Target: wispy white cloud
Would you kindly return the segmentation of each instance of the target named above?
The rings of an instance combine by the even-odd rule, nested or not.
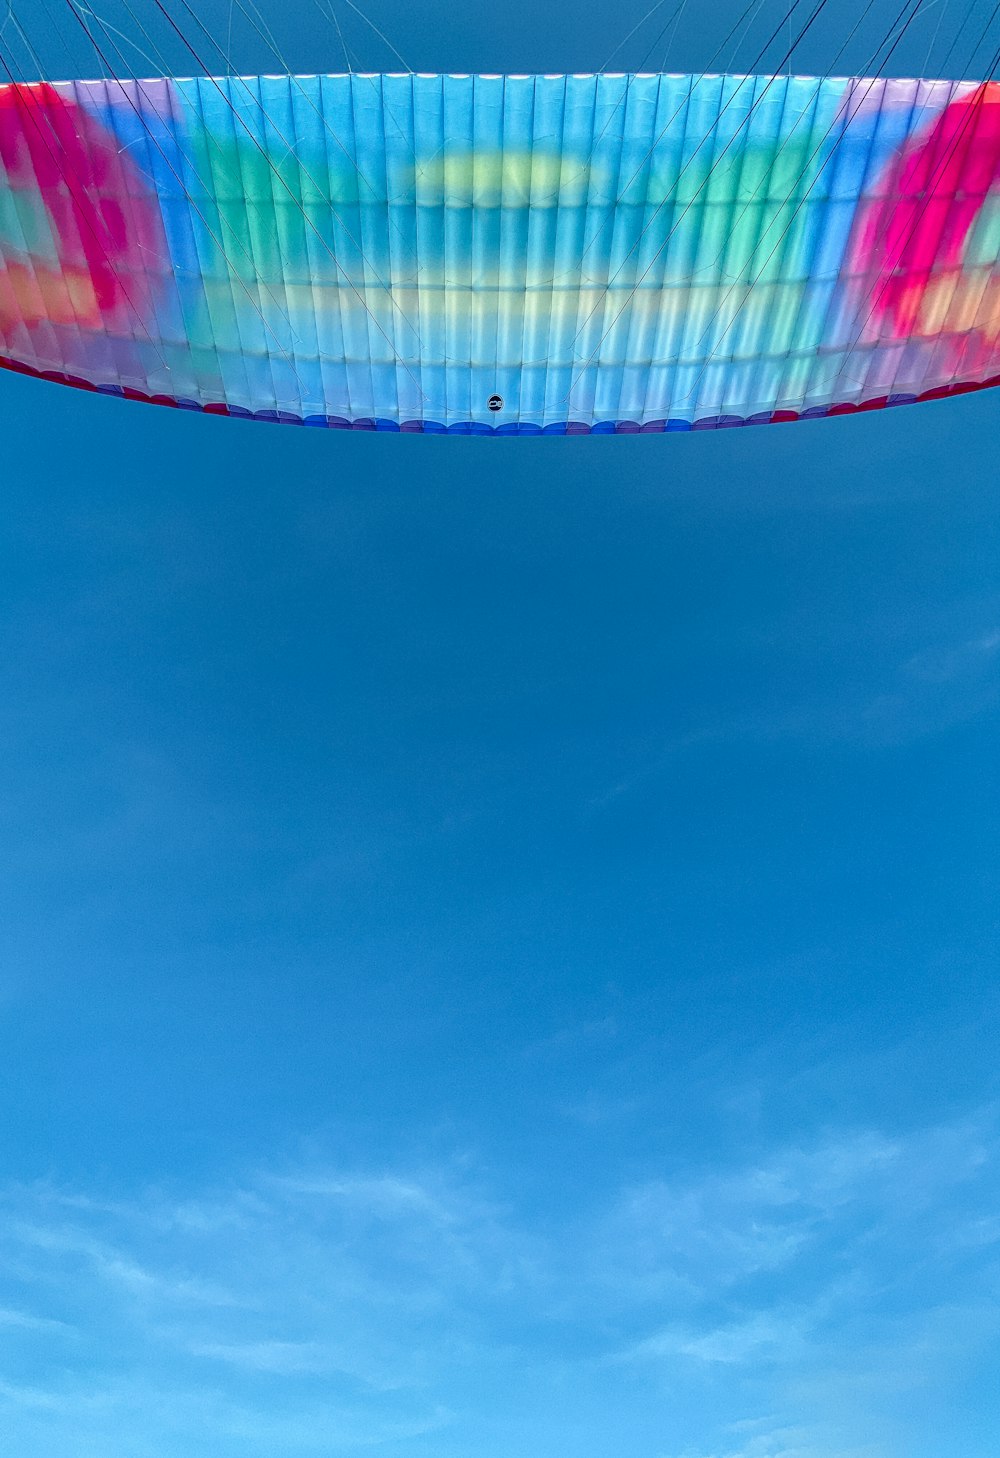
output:
[[[758,1421],[751,1424],[732,1424],[730,1429],[735,1446],[727,1445],[707,1451],[690,1449],[669,1458],[879,1458],[886,1451],[882,1445],[868,1444],[847,1447],[835,1442],[825,1441],[807,1428],[799,1425],[787,1426],[773,1420]],[[740,1431],[751,1426],[762,1429],[741,1439]]]
[[[656,747],[646,744],[611,784],[594,794],[586,808],[596,814],[641,789],[647,789],[687,755],[715,745],[793,741],[837,742],[866,749],[912,742],[956,727],[995,709],[1000,699],[1000,630],[995,599],[962,605],[962,615],[980,623],[971,631],[957,627],[954,621],[875,620],[859,626],[857,619],[828,625],[818,624],[812,615],[786,623],[776,640],[773,622],[769,622],[767,643],[755,642],[752,628],[744,628],[748,645],[802,660],[804,690],[794,675],[770,704],[757,695],[752,706],[734,704],[723,717],[715,710],[678,730]],[[827,658],[844,666],[831,689],[829,676],[815,673],[816,664]]]
[[[990,627],[971,638],[934,649],[926,649],[914,655],[905,666],[905,671],[914,679],[940,684],[947,683],[963,677],[990,671],[994,661],[1000,653],[1000,628]]]
[[[787,1269],[836,1225],[838,1214],[848,1208],[854,1222],[872,1207],[904,1157],[905,1146],[876,1132],[862,1131],[848,1137],[822,1139],[810,1147],[783,1148],[741,1168],[706,1173],[684,1180],[658,1178],[638,1183],[622,1192],[599,1226],[595,1274],[611,1285],[629,1292],[631,1300],[660,1299],[668,1292],[688,1292],[692,1301],[722,1296],[754,1277]]]
[[[322,1163],[266,1170],[213,1189],[127,1195],[22,1187],[4,1192],[0,1244],[6,1358],[0,1365],[0,1410],[22,1458],[87,1458],[111,1433],[125,1434],[137,1458],[244,1452],[271,1458],[373,1445],[400,1452],[432,1435],[436,1456],[506,1458],[505,1413],[516,1407],[522,1434],[545,1420],[547,1395],[572,1384],[583,1404],[651,1403],[667,1383],[674,1403],[709,1404],[713,1416],[702,1458],[837,1458],[864,1451],[860,1421],[926,1389],[1000,1336],[996,1211],[998,1142],[993,1112],[986,1109],[946,1124],[907,1131],[844,1130],[702,1170],[665,1170],[559,1214],[529,1213],[468,1157],[451,1166],[353,1170]],[[776,1415],[768,1433],[728,1431],[749,1402]],[[56,1351],[66,1329],[84,1364],[66,1364]],[[904,1458],[887,1436],[871,1444],[871,1458]],[[659,1453],[684,1455],[666,1420]],[[193,1435],[208,1432],[215,1446],[197,1448]]]
[[[190,1349],[193,1356],[229,1364],[247,1371],[287,1376],[300,1375],[330,1374],[345,1371],[336,1354],[315,1341],[287,1341],[263,1340],[248,1342],[194,1342]]]
[[[801,1354],[804,1340],[804,1323],[802,1319],[768,1313],[706,1329],[670,1327],[644,1339],[616,1356],[615,1361],[625,1362],[685,1358],[712,1364],[740,1364],[750,1361],[758,1364],[772,1360],[786,1361]]]
[[[137,1299],[170,1303],[223,1306],[240,1304],[238,1298],[214,1283],[176,1271],[151,1269],[120,1248],[94,1237],[77,1227],[63,1223],[42,1224],[18,1220],[12,1224],[10,1233],[16,1243],[24,1247],[33,1247],[56,1258],[68,1258],[70,1265],[77,1262],[89,1266],[105,1286]]]
[[[73,1328],[68,1323],[18,1310],[0,1307],[0,1327],[17,1328],[23,1331],[35,1331],[55,1334],[72,1332]]]
[[[563,1027],[543,1038],[537,1040],[524,1049],[526,1057],[542,1057],[577,1051],[582,1047],[594,1044],[603,1044],[615,1039],[619,1033],[618,1021],[612,1016],[590,1019]]]

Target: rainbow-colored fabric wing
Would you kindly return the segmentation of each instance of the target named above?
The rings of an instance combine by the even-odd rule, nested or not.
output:
[[[211,412],[323,426],[464,433],[568,433],[682,430],[836,414],[997,384],[1000,367],[1000,85],[925,81],[650,75],[508,76],[360,75],[60,83],[0,87],[0,364],[69,384]]]

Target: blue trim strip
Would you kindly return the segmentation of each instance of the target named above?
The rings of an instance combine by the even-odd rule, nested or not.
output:
[[[508,422],[496,424],[478,421],[447,424],[431,420],[349,419],[341,416],[317,414],[302,417],[291,411],[276,409],[251,410],[238,405],[208,404],[180,397],[154,396],[115,384],[95,385],[81,378],[56,371],[38,369],[0,355],[0,369],[110,396],[213,415],[325,429],[410,434],[485,436],[529,436],[608,435],[689,432],[841,416],[961,395],[1000,386],[1000,375],[984,380],[936,387],[921,394],[897,393],[856,404],[846,403],[808,407],[800,411],[786,410],[763,411],[744,417],[728,414],[708,416],[694,421],[683,419],[600,421],[592,425],[577,421],[556,422],[542,426],[534,422]]]

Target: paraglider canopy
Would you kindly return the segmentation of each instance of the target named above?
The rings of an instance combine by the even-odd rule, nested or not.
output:
[[[673,431],[814,417],[902,403],[996,383],[1000,373],[1000,85],[937,81],[706,75],[351,75],[12,84],[0,87],[0,355],[4,366],[86,388],[220,414],[330,427],[466,433],[558,433]]]

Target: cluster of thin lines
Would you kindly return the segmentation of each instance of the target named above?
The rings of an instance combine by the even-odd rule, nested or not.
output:
[[[1000,63],[999,47],[987,71],[983,89],[966,110],[952,144],[923,191],[911,219],[910,226],[897,250],[897,259],[880,259],[876,265],[875,283],[881,282],[874,294],[867,313],[858,325],[855,334],[843,352],[847,358],[855,353],[891,282],[897,265],[902,259],[931,200],[936,197],[936,185],[966,134],[969,126],[973,125],[985,96],[985,85],[993,78]],[[713,352],[702,364],[695,389],[707,370],[716,359],[718,346],[734,326],[740,310],[788,236],[797,217],[807,200],[819,177],[818,171],[797,204],[781,233],[748,288],[745,298],[728,323]],[[696,355],[725,308],[732,291],[732,287],[720,303],[695,348]],[[973,48],[973,54],[986,38],[1000,11],[1000,0],[997,0]],[[853,114],[857,114],[870,92],[875,80],[868,84]],[[915,8],[907,23],[915,19],[920,7]],[[944,333],[945,310],[938,336]],[[794,191],[784,199],[784,205],[791,201]],[[952,377],[952,382],[959,377],[957,368]],[[815,151],[806,170],[817,155]],[[901,32],[894,45],[903,37]]]
[[[755,89],[753,101],[740,125],[715,157],[699,187],[674,220],[646,266],[636,280],[632,289],[617,309],[611,321],[604,330],[596,346],[587,360],[579,367],[573,383],[584,375],[598,359],[605,343],[622,317],[629,308],[638,290],[668,246],[680,226],[691,210],[698,198],[708,187],[717,168],[732,148],[741,133],[748,128],[754,116],[778,78],[769,77],[762,88],[757,89],[756,78],[748,78]],[[615,273],[608,281],[607,293],[625,268],[629,258],[636,253],[646,235],[669,200],[665,198],[654,210]],[[784,59],[788,59],[824,8],[828,0],[818,0]],[[909,5],[914,5],[913,15],[919,10],[922,0],[905,0],[900,16]],[[738,94],[738,87],[718,115],[720,120],[728,107]],[[578,336],[596,311],[599,304],[594,306],[578,332]],[[675,193],[683,178],[683,166],[675,185]],[[793,186],[793,194],[800,184],[802,172]],[[652,147],[643,160],[643,166],[652,154]],[[799,0],[794,0],[789,12],[793,12]],[[898,16],[890,30],[889,35],[899,20]],[[787,136],[781,146],[787,145]],[[635,172],[632,181],[639,175]]]

